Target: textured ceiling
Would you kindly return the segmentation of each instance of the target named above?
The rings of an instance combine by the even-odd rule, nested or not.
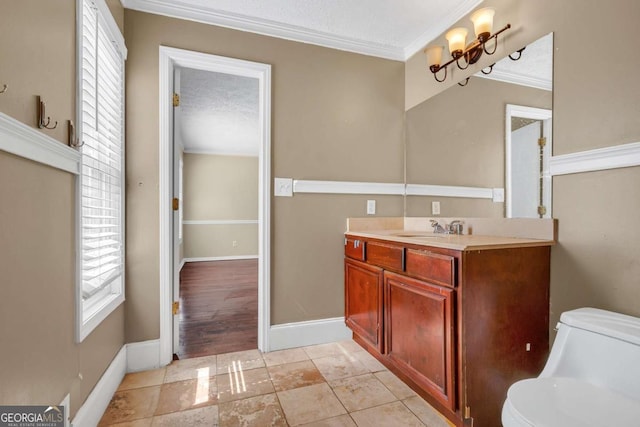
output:
[[[482,0],[121,0],[126,8],[187,19],[309,43],[397,60],[405,60],[420,50],[454,23],[479,5]]]
[[[183,68],[180,71],[180,131],[185,151],[216,154],[258,156],[260,139],[259,120],[259,79],[220,73]]]

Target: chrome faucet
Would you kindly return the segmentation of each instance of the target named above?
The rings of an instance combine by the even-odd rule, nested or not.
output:
[[[453,220],[450,224],[446,224],[442,225],[435,220],[430,220],[431,224],[434,233],[443,234],[456,234],[458,235],[462,234],[463,228],[462,221],[458,220]]]
[[[463,225],[461,221],[459,220],[453,220],[447,227],[449,234],[454,234],[461,235],[463,230]]]
[[[430,220],[431,224],[434,233],[440,233],[447,234],[447,230],[435,220]]]

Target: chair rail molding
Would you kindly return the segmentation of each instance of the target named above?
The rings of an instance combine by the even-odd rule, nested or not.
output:
[[[640,165],[640,142],[625,144],[567,154],[552,156],[550,160],[550,176],[556,176],[584,172],[588,172],[636,166]]]
[[[76,150],[45,134],[3,113],[0,113],[0,150],[77,175],[80,173],[80,153]]]

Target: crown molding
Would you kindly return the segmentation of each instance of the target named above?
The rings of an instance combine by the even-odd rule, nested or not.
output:
[[[207,7],[195,7],[179,1],[163,0],[121,0],[124,8],[155,14],[198,22],[243,31],[331,48],[346,51],[393,60],[405,61],[404,49],[377,43],[370,43],[350,38],[340,37],[327,33],[307,29],[299,27],[222,11]]]
[[[552,91],[553,84],[551,80],[544,79],[521,74],[517,73],[498,70],[494,70],[489,74],[484,74],[480,72],[476,73],[474,76],[498,81],[540,89],[548,91]]]

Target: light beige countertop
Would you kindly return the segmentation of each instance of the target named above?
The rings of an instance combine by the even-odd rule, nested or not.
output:
[[[357,237],[386,240],[392,242],[427,246],[464,251],[475,250],[541,246],[550,246],[555,244],[556,221],[552,219],[512,219],[460,218],[434,218],[442,224],[450,222],[455,219],[461,220],[465,226],[462,235],[433,233],[428,225],[431,218],[349,218],[346,234]]]

